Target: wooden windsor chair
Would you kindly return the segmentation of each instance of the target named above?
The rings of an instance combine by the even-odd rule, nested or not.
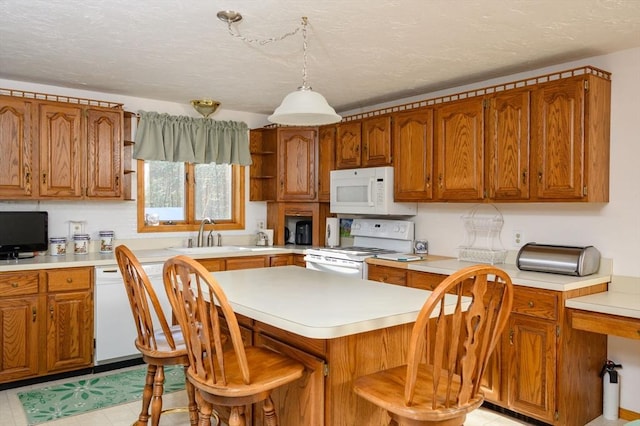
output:
[[[407,354],[407,364],[360,377],[354,381],[354,390],[357,395],[386,410],[390,417],[390,425],[410,426],[427,425],[451,426],[464,424],[467,413],[479,407],[484,401],[481,385],[481,380],[491,354],[499,340],[510,314],[513,298],[513,287],[510,277],[501,269],[487,265],[475,265],[460,270],[445,279],[432,293],[423,306],[413,327]],[[445,297],[458,299],[454,312],[445,313],[443,301]],[[437,313],[436,318],[430,318],[433,312]],[[464,306],[469,302],[468,309]]]
[[[115,248],[115,255],[121,272],[133,315],[138,335],[135,344],[147,366],[147,373],[143,392],[142,407],[138,420],[134,424],[138,426],[147,425],[150,417],[152,426],[158,426],[162,412],[178,412],[189,411],[190,425],[196,425],[198,420],[197,410],[193,385],[187,379],[185,384],[188,401],[188,407],[174,408],[162,411],[162,397],[164,390],[164,366],[171,365],[183,365],[186,372],[189,361],[181,330],[178,325],[170,326],[150,280],[136,257],[130,249],[122,244]],[[153,311],[159,324],[154,323]],[[148,415],[151,406],[151,416]]]
[[[214,405],[230,409],[227,424],[231,426],[245,426],[245,406],[261,402],[264,415],[264,425],[277,426],[277,417],[271,395],[272,390],[301,378],[304,372],[304,366],[291,358],[264,347],[244,346],[238,322],[225,294],[215,279],[201,264],[186,256],[176,256],[166,261],[164,268],[164,282],[172,307],[184,334],[190,363],[186,376],[196,389],[196,398],[200,415],[199,426],[207,426]],[[224,350],[224,336],[221,330],[221,323],[226,323],[232,348]]]

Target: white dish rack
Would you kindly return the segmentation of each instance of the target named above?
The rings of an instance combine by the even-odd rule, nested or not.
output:
[[[462,261],[468,261],[491,264],[500,264],[505,262],[508,251],[503,248],[500,238],[500,235],[504,221],[502,215],[495,206],[488,204],[475,205],[467,214],[462,217],[466,233],[466,240],[464,244],[459,247],[458,259]]]

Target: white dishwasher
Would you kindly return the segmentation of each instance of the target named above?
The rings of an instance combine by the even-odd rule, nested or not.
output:
[[[118,265],[95,267],[95,349],[94,362],[96,366],[135,358],[141,356],[134,343],[137,336],[136,328],[125,288]],[[171,307],[165,292],[162,275],[163,263],[151,263],[142,265],[150,280],[166,315],[170,317]]]

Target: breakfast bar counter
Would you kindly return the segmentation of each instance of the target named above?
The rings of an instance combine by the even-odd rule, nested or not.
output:
[[[265,346],[297,359],[306,366],[306,374],[298,381],[274,391],[272,397],[278,410],[280,425],[298,426],[303,425],[387,425],[387,413],[356,395],[352,390],[352,381],[359,376],[404,363],[410,335],[417,314],[429,295],[430,291],[388,285],[362,279],[329,274],[292,266],[270,268],[217,272],[211,273],[222,287],[236,313],[245,339],[250,339],[253,345]],[[254,407],[253,424],[261,424],[260,407]]]

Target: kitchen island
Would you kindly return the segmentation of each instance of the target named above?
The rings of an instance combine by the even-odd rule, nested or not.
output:
[[[280,417],[280,425],[385,425],[389,423],[384,411],[355,395],[352,390],[352,381],[359,376],[404,363],[412,326],[419,311],[431,292],[425,290],[381,284],[371,281],[314,271],[292,266],[274,267],[276,268],[217,272],[211,273],[222,287],[239,319],[244,338],[254,345],[266,346],[300,360],[307,368],[305,376],[287,387],[276,390],[272,396]],[[254,417],[254,424],[261,424],[261,415]],[[453,309],[453,298],[448,307]]]

